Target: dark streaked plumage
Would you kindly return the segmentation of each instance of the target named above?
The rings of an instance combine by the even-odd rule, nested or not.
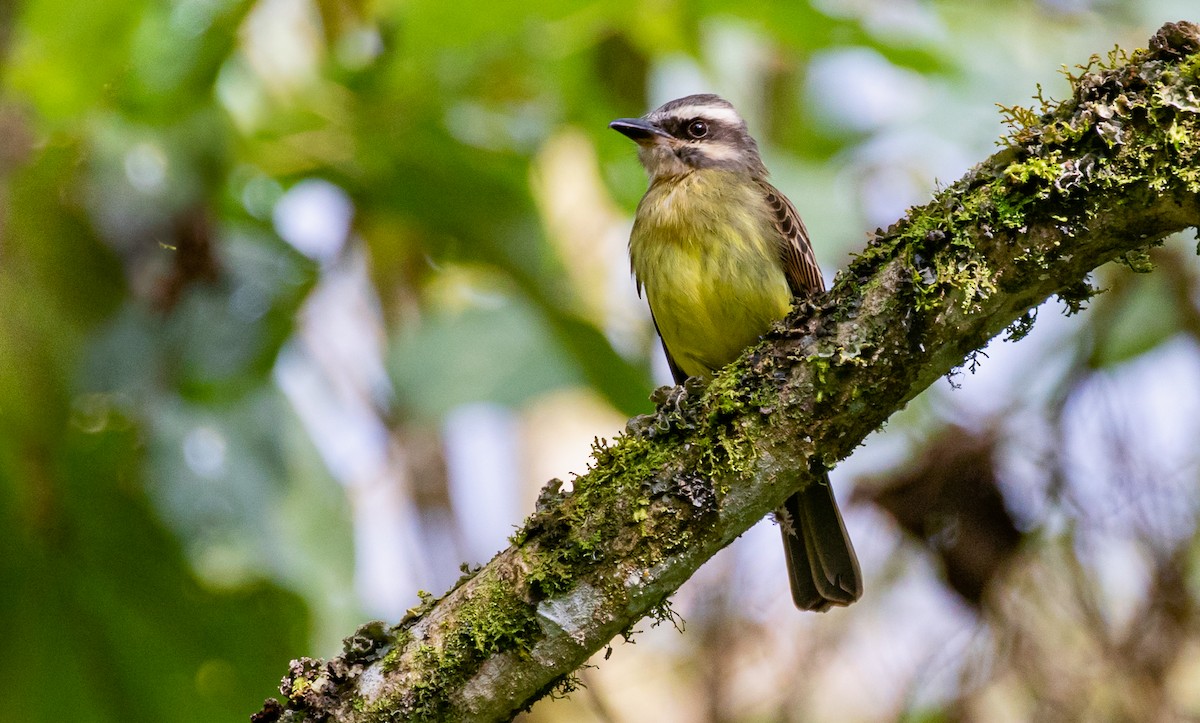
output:
[[[638,143],[639,158],[650,176],[650,187],[639,206],[629,250],[640,293],[644,288],[675,382],[682,383],[689,375],[707,377],[733,359],[787,313],[793,299],[824,291],[824,283],[804,224],[791,202],[769,183],[756,143],[734,106],[714,94],[700,94],[671,101],[642,117],[615,120],[610,126]],[[788,499],[779,514],[794,602],[800,609],[823,611],[835,605],[848,605],[861,597],[862,583],[858,564],[825,473],[812,484]]]

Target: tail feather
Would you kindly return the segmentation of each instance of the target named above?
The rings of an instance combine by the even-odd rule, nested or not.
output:
[[[782,525],[788,571],[794,604],[800,609],[824,612],[834,606],[850,605],[861,597],[863,587],[859,564],[836,503],[827,475],[823,475],[805,489],[787,499],[784,506],[791,523]]]

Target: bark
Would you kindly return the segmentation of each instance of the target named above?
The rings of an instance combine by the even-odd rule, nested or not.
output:
[[[1092,59],[1072,81],[1073,97],[1035,110],[1007,109],[1011,130],[1002,150],[887,230],[879,231],[823,298],[799,307],[787,322],[704,388],[692,384],[658,391],[656,414],[635,418],[617,441],[596,444],[591,470],[568,486],[553,479],[510,547],[438,600],[429,599],[397,625],[369,624],[346,640],[346,653],[329,661],[297,660],[282,683],[283,703],[270,701],[257,720],[416,721],[506,721],[548,692],[570,690],[578,665],[645,616],[670,617],[665,601],[701,564],[813,478],[811,470],[834,465],[928,385],[962,364],[1000,332],[1020,337],[1034,321],[1031,310],[1053,294],[1076,311],[1093,292],[1086,280],[1092,269],[1117,258],[1142,271],[1148,247],[1168,235],[1200,224],[1200,30],[1188,22],[1160,28],[1147,50]]]

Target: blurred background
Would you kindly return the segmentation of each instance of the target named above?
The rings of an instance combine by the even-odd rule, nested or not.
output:
[[[592,438],[614,436],[668,377],[647,312],[629,277],[625,243],[645,180],[632,144],[605,125],[693,91],[720,92],[742,109],[778,184],[805,217],[829,282],[867,237],[992,152],[1003,129],[995,104],[1028,104],[1040,84],[1051,98],[1067,94],[1060,70],[1114,47],[1140,48],[1162,22],[1197,18],[1194,0],[870,0],[756,3],[503,1],[478,6],[429,0],[0,1],[0,721],[245,721],[274,690],[291,657],[337,654],[340,639],[369,618],[397,621],[422,589],[439,595],[458,577],[460,563],[486,563],[525,516],[544,481],[585,471]],[[1186,720],[1200,718],[1200,579],[1196,557],[1200,443],[1200,276],[1190,236],[1154,251],[1155,274],[1106,267],[1094,279],[1106,291],[1074,317],[1052,300],[1020,344],[997,340],[965,370],[925,392],[833,473],[868,585],[858,605],[819,616],[791,609],[777,529],[765,521],[705,566],[674,598],[686,631],[651,626],[582,673],[585,690],[534,706],[526,722]]]

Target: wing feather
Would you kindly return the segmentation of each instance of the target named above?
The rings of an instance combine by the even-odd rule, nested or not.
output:
[[[759,180],[766,201],[773,214],[774,226],[779,235],[780,255],[792,293],[796,296],[805,296],[825,290],[824,281],[805,226],[794,206],[786,196],[765,180]]]

